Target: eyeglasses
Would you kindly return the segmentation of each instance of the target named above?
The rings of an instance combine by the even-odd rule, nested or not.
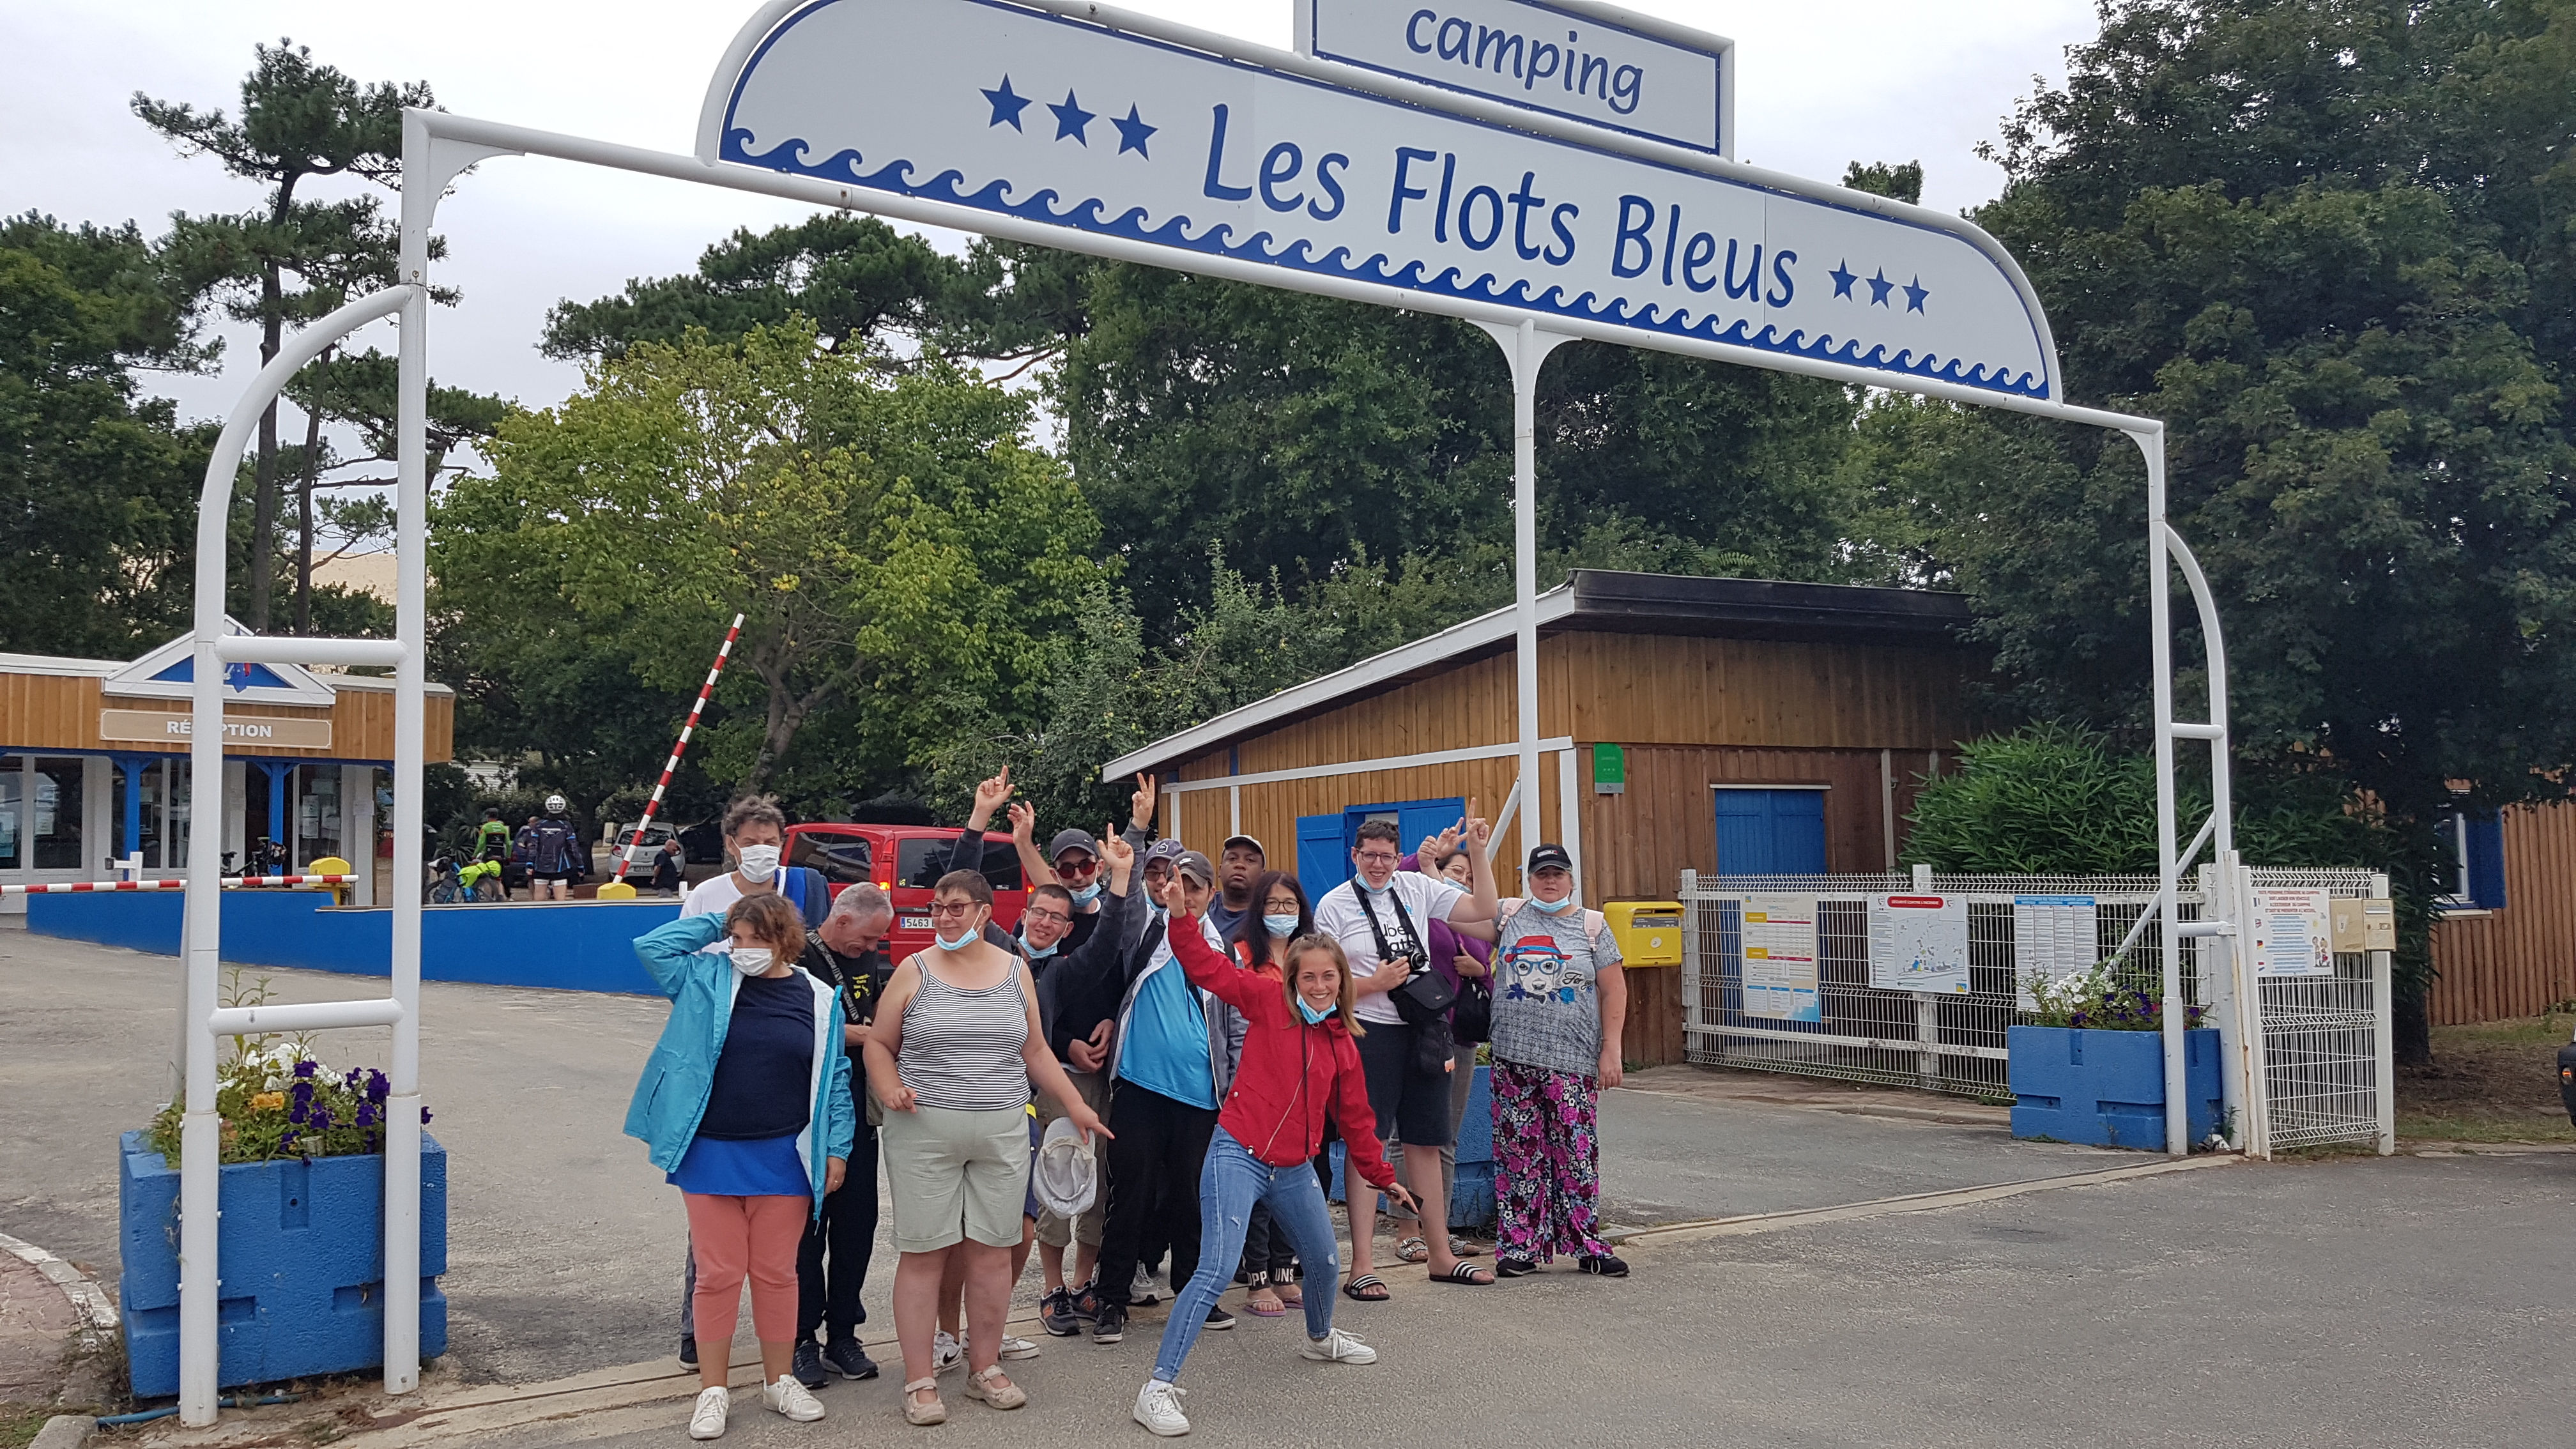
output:
[[[968,901],[934,902],[930,907],[930,914],[934,917],[948,917],[961,918],[968,915],[979,906],[980,902]]]
[[[1400,855],[1392,851],[1360,851],[1357,858],[1363,863],[1382,865],[1393,865],[1401,859]]]
[[[1076,860],[1065,860],[1056,862],[1054,869],[1059,876],[1083,877],[1096,874],[1099,868],[1098,859],[1086,857]]]
[[[1057,911],[1031,908],[1024,912],[1024,918],[1032,922],[1057,925],[1069,925],[1071,921],[1070,915]]]

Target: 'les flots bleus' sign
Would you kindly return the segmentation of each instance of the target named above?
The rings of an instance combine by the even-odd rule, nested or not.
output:
[[[1179,268],[1204,255],[1607,325],[1652,346],[1656,337],[1685,337],[2042,399],[2055,393],[2046,327],[1999,248],[1963,222],[1920,211],[1903,218],[1805,193],[1712,158],[1700,170],[1499,126],[1342,87],[1289,68],[1247,63],[997,0],[823,0],[785,14],[712,94],[709,159],[789,172],[1167,248]]]

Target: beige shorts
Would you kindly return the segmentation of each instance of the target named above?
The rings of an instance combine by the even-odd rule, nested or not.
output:
[[[921,1106],[910,1112],[887,1112],[879,1135],[880,1153],[892,1198],[893,1244],[899,1252],[935,1252],[967,1238],[989,1246],[1015,1246],[1021,1241],[1030,1162],[1026,1108],[972,1112]]]
[[[1106,1144],[1095,1141],[1096,1190],[1092,1206],[1073,1220],[1042,1209],[1037,1216],[1037,1233],[1039,1242],[1058,1249],[1071,1246],[1077,1235],[1081,1244],[1096,1249],[1102,1244],[1109,1195]],[[1082,1100],[1105,1121],[1108,1114],[1109,1086],[1103,1073],[1066,1069]],[[1041,1128],[1066,1115],[1051,1094],[1040,1092],[1035,1099]]]

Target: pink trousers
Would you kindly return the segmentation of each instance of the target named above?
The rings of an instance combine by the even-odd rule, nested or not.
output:
[[[765,1344],[794,1341],[798,1322],[798,1249],[812,1201],[804,1196],[733,1196],[684,1193],[696,1273],[694,1317],[704,1352],[723,1352],[719,1345],[730,1342],[745,1278],[750,1281],[755,1336]]]

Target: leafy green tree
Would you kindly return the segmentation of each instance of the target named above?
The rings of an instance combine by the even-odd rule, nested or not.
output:
[[[763,789],[794,763],[801,732],[829,710],[845,725],[823,748],[843,771],[901,767],[970,707],[1031,714],[1041,702],[1051,634],[1062,631],[1098,567],[1089,556],[1097,527],[1061,469],[1025,440],[1025,404],[995,387],[936,364],[898,373],[877,356],[821,345],[811,324],[795,319],[724,344],[691,334],[676,346],[640,342],[591,371],[584,390],[558,409],[511,416],[493,441],[494,476],[458,480],[437,512],[434,563],[453,622],[446,632],[524,663],[553,650],[586,658],[593,674],[619,660],[636,681],[670,696],[695,686],[728,618],[739,610],[747,624],[719,697],[729,708],[708,732],[706,769],[744,792]]]
[[[340,71],[312,61],[309,50],[282,39],[278,47],[257,46],[254,68],[242,83],[240,118],[134,94],[134,114],[189,155],[212,154],[231,174],[269,187],[262,207],[239,215],[175,216],[169,249],[192,290],[223,299],[230,316],[259,326],[262,363],[276,357],[289,323],[307,322],[394,281],[399,237],[374,196],[321,200],[298,192],[317,179],[346,175],[399,189],[402,109],[435,104],[427,83],[361,85]],[[263,412],[256,447],[246,623],[258,633],[269,630],[281,472],[276,403]],[[319,457],[318,418],[308,429],[307,457]]]
[[[2011,182],[1977,217],[2019,256],[2052,314],[2070,395],[2167,420],[2170,514],[2209,571],[2228,635],[2234,739],[2250,788],[2307,778],[2332,799],[2369,801],[2396,833],[2420,841],[2454,804],[2451,781],[2474,781],[2476,803],[2561,797],[2576,753],[2576,460],[2567,443],[2576,174],[2564,140],[2576,127],[2576,7],[2554,0],[2419,6],[2388,0],[2113,0],[2097,41],[2071,51],[2068,82],[2027,102],[1994,152]],[[1871,410],[1861,448],[1901,455],[1911,440],[1943,451],[1897,468],[1872,507],[1896,513],[1927,503],[1886,563],[1952,577],[1972,596],[2015,692],[2035,713],[2135,732],[2146,724],[2149,682],[2139,460],[2126,440],[2018,418],[1949,416],[1936,404]],[[2423,1049],[2420,991],[2430,964],[2413,945],[2401,953],[2401,1052]],[[2399,871],[2419,901],[2430,899],[2430,873]]]
[[[31,213],[0,222],[0,537],[0,636],[13,651],[129,658],[185,627],[189,610],[195,505],[213,429],[180,425],[168,400],[143,398],[132,373],[137,366],[189,366],[202,357],[188,309],[169,284],[159,257],[134,226],[66,228],[51,218]]]

